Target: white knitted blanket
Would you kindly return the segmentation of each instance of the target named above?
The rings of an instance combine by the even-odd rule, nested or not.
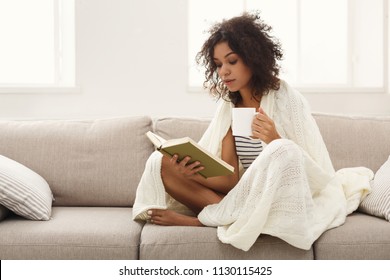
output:
[[[369,181],[373,178],[373,172],[366,168],[347,168],[335,172],[318,128],[310,112],[308,104],[301,94],[282,81],[280,89],[262,97],[261,107],[274,120],[278,133],[284,138],[270,143],[242,176],[239,182],[220,203],[208,206],[197,216],[204,225],[218,227],[218,236],[221,241],[246,251],[252,246],[261,233],[276,236],[301,249],[309,249],[315,240],[326,230],[341,225],[345,220],[346,216],[356,210],[360,202],[370,191]],[[147,219],[146,210],[153,208],[165,209],[170,208],[183,213],[187,209],[165,193],[160,174],[161,166],[161,155],[155,152],[149,159],[137,190],[136,199],[133,209],[133,219]],[[199,143],[214,154],[220,156],[222,141],[231,124],[231,103],[222,101],[212,121]]]

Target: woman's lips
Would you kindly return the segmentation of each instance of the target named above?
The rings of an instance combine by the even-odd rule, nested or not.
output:
[[[224,80],[224,83],[228,86],[230,86],[234,81],[234,79],[227,79],[229,80]]]

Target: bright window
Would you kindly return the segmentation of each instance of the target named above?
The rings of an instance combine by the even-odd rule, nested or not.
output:
[[[74,0],[0,0],[0,87],[5,88],[32,87],[70,87],[75,86],[75,64],[74,21]]]
[[[203,76],[203,70],[195,65],[195,57],[208,35],[207,31],[211,23],[238,15],[243,11],[251,11],[258,10],[263,20],[273,27],[273,35],[280,40],[284,53],[284,58],[282,62],[281,78],[285,79],[291,84],[303,90],[312,91],[341,91],[384,92],[387,87],[387,55],[388,43],[386,39],[387,27],[387,0],[249,0],[189,0],[188,12],[189,16],[188,32],[189,36],[189,88],[194,89],[202,88]]]

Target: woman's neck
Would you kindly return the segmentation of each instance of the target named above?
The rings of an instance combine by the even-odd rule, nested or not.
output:
[[[237,107],[249,107],[256,108],[256,110],[259,108],[261,100],[261,96],[259,97],[257,97],[253,96],[251,92],[240,92],[240,94],[242,98],[237,105]]]

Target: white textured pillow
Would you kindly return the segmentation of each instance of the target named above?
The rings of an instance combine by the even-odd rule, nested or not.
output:
[[[363,200],[359,207],[360,211],[365,213],[379,217],[384,218],[388,221],[390,221],[390,155],[388,160],[384,163],[376,173],[374,179],[371,183],[372,190],[370,194]]]
[[[48,184],[41,176],[25,166],[15,161],[4,156],[0,155],[0,204],[6,207],[15,213],[28,219],[35,220],[49,220],[51,215],[51,209],[53,197]]]

